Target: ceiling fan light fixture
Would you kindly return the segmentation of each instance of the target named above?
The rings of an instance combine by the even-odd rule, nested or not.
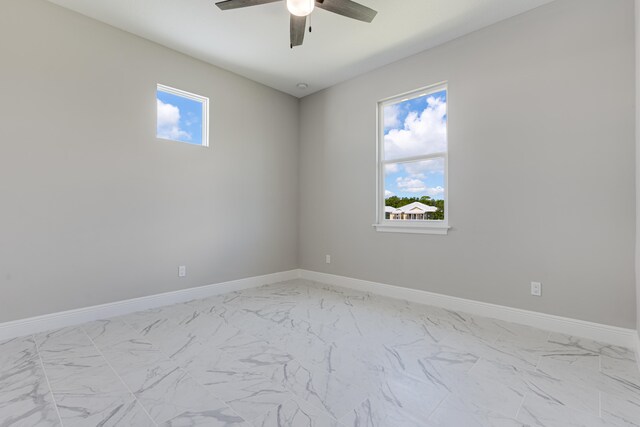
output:
[[[287,9],[288,9],[290,13],[296,16],[304,17],[310,15],[314,9],[315,5],[315,0],[286,0]]]

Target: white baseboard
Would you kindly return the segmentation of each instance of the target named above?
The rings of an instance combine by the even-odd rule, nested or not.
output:
[[[398,299],[407,300],[417,303],[439,307],[526,325],[550,331],[557,332],[590,339],[636,350],[636,354],[640,356],[640,345],[636,330],[617,327],[553,315],[482,302],[424,291],[329,274],[305,270],[300,270],[301,278],[331,285],[344,287]]]
[[[418,290],[341,276],[304,270],[293,270],[159,294],[111,303],[44,315],[0,324],[0,341],[13,338],[101,319],[113,317],[147,309],[159,307],[224,293],[295,279],[300,277],[305,279],[427,305],[484,316],[531,326],[551,331],[587,338],[614,345],[635,349],[640,365],[640,338],[635,330],[606,325],[477,301]]]
[[[219,294],[241,290],[298,278],[300,274],[299,270],[287,271],[192,288],[121,301],[33,317],[4,323],[0,323],[0,341],[17,337],[65,327],[126,314],[206,297]]]
[[[636,349],[636,361],[638,365],[639,371],[640,369],[640,332],[636,335],[635,339],[636,343],[635,351]]]

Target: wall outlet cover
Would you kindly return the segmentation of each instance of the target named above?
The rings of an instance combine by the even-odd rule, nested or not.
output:
[[[531,282],[531,295],[536,296],[541,296],[542,288],[542,284],[539,282]]]

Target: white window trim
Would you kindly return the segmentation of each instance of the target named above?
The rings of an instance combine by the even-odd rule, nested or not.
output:
[[[449,90],[447,81],[432,85],[378,101],[376,118],[377,122],[377,153],[376,160],[377,164],[376,197],[376,223],[373,225],[378,232],[408,233],[446,235],[451,227],[449,225],[449,179],[448,150],[449,144],[448,135],[449,117],[448,113],[449,97]],[[383,113],[386,106],[414,98],[438,92],[443,90],[447,90],[447,152],[389,160],[384,159],[384,126]],[[422,220],[418,221],[405,220],[401,221],[393,221],[385,219],[385,199],[384,195],[385,187],[385,176],[384,167],[390,163],[404,163],[413,161],[426,160],[432,158],[444,158],[445,168],[444,178],[445,190],[444,198],[445,210],[445,217],[443,221],[426,221]]]
[[[157,90],[195,101],[202,103],[202,144],[189,144],[182,141],[165,138],[161,138],[156,135],[157,139],[176,142],[180,142],[197,147],[209,147],[209,98],[161,84],[157,84]],[[156,128],[157,130],[157,123]]]

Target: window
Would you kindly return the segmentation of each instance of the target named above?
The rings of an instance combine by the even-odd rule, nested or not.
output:
[[[204,97],[166,86],[157,84],[157,138],[206,147],[209,145],[209,133],[208,129],[209,121],[209,99]]]
[[[410,232],[428,234],[446,234],[448,229],[447,177],[448,155],[447,124],[448,120],[447,107],[447,87],[445,83],[378,102],[378,206],[376,230],[388,232]]]

